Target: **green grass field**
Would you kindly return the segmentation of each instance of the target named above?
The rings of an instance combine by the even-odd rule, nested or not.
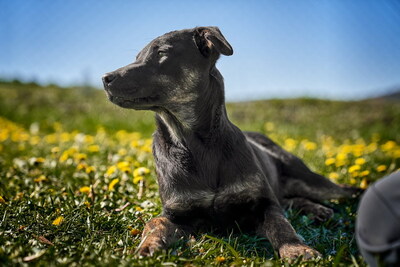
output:
[[[167,251],[141,260],[132,253],[140,242],[140,235],[145,222],[159,214],[161,210],[151,149],[151,134],[154,129],[153,113],[120,109],[108,102],[103,92],[95,90],[87,91],[78,88],[66,89],[2,82],[0,86],[0,266],[26,265],[49,266],[55,265],[84,266],[203,266],[211,265],[230,266],[289,266],[275,255],[267,240],[253,236],[233,234],[221,236],[211,232],[199,233],[189,240],[183,240]],[[400,102],[377,100],[344,102],[308,99],[291,99],[228,104],[230,119],[242,129],[264,132],[285,148],[302,158],[314,170],[339,183],[345,183],[366,188],[369,184],[400,168]],[[305,242],[322,253],[325,258],[306,262],[296,262],[293,266],[366,266],[358,252],[354,237],[354,228],[357,200],[335,201],[327,203],[337,211],[331,220],[319,224],[293,210],[286,211],[286,215]]]

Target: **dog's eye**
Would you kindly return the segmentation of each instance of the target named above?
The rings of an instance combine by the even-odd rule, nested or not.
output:
[[[158,56],[161,57],[167,56],[167,52],[165,51],[158,51]]]

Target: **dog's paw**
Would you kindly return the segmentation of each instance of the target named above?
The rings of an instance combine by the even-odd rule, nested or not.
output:
[[[317,251],[303,244],[286,244],[280,247],[279,250],[279,254],[282,259],[286,259],[293,260],[301,256],[303,257],[303,260],[306,260],[314,258],[321,257],[321,254]]]
[[[159,251],[165,248],[162,241],[153,239],[154,240],[146,240],[140,244],[137,250],[136,249],[136,254],[137,254],[142,257],[153,256],[155,252]]]
[[[319,204],[316,204],[310,212],[309,218],[316,221],[321,222],[325,221],[329,219],[333,216],[334,213],[332,209]]]

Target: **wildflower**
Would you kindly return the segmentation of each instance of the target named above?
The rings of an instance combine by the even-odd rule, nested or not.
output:
[[[141,176],[142,176],[151,172],[150,171],[148,168],[144,167],[140,167],[136,169],[135,169],[133,173],[134,177]]]
[[[37,157],[39,158],[34,157],[32,158],[30,158],[29,161],[31,165],[37,165],[41,164],[45,162],[45,159],[42,157]]]
[[[291,138],[289,138],[285,140],[284,144],[284,148],[288,150],[289,151],[291,151],[295,149],[297,144],[297,141]]]
[[[116,172],[117,171],[117,167],[115,166],[110,166],[107,170],[105,174],[106,176],[110,176]]]
[[[329,158],[325,160],[325,165],[329,166],[330,165],[334,164],[336,162],[335,158]]]
[[[349,173],[353,173],[361,169],[360,165],[353,165],[349,167],[348,171]]]
[[[69,153],[66,151],[64,151],[60,157],[59,160],[60,163],[62,163],[68,160],[69,156]]]
[[[77,166],[77,170],[81,170],[86,168],[87,166],[87,164],[85,163],[79,163]]]
[[[0,196],[0,203],[4,203],[2,204],[6,203],[6,202],[2,196]]]
[[[90,208],[91,207],[91,203],[87,201],[85,201],[84,204],[87,208]]]
[[[125,156],[128,152],[125,148],[122,148],[118,150],[118,154],[121,156]]]
[[[303,142],[303,146],[305,150],[310,151],[315,150],[317,148],[317,144],[313,142],[311,142],[307,140],[306,140]]]
[[[387,166],[385,165],[380,165],[375,169],[379,172],[383,172],[387,170]]]
[[[53,225],[57,226],[61,224],[64,220],[64,217],[62,216],[60,216],[56,218],[52,223]]]
[[[215,260],[217,263],[221,263],[226,261],[226,258],[222,256],[217,256],[215,259]]]
[[[360,188],[365,189],[368,187],[368,182],[366,178],[362,179],[362,180],[360,184]]]
[[[50,135],[46,135],[44,138],[45,142],[49,144],[53,144],[57,142],[57,136],[54,134],[49,134]]]
[[[72,139],[72,137],[70,133],[64,132],[62,133],[61,133],[60,137],[60,141],[63,143],[70,142]]]
[[[48,179],[43,175],[39,176],[38,178],[34,179],[34,182],[38,183],[41,182],[45,181]]]
[[[360,177],[364,177],[369,175],[370,173],[370,171],[369,170],[365,170],[360,173]]]
[[[82,187],[78,190],[82,193],[89,193],[90,191],[90,187],[88,186],[84,186]]]
[[[84,141],[86,144],[90,144],[94,143],[94,137],[90,135],[85,135],[84,137]]]
[[[337,180],[339,177],[339,175],[335,172],[331,172],[328,176],[330,179]]]
[[[87,155],[83,153],[76,153],[74,156],[75,161],[77,162],[82,161],[87,159]]]
[[[136,205],[135,210],[141,212],[139,211],[143,211],[143,208],[139,207],[141,206],[137,206]]]
[[[358,165],[362,165],[366,163],[366,160],[363,158],[358,158],[355,160],[355,164]]]
[[[115,179],[114,179],[109,183],[108,190],[110,191],[114,190],[115,185],[119,182],[119,179],[117,178]]]
[[[99,145],[92,145],[88,146],[87,150],[90,152],[94,153],[95,152],[99,152],[100,150],[100,149]]]
[[[136,184],[140,182],[140,181],[144,179],[144,177],[142,176],[135,176],[133,179],[133,183]]]
[[[396,147],[396,142],[392,141],[387,141],[385,144],[381,145],[382,152],[383,151],[387,152],[390,151]]]
[[[53,147],[52,149],[51,147],[51,152],[54,153],[58,153],[60,150],[60,148],[58,147]]]
[[[96,170],[95,166],[87,166],[85,170],[86,173],[89,174],[95,172]]]
[[[131,229],[130,231],[131,235],[136,236],[140,234],[142,232],[140,230],[136,229]]]

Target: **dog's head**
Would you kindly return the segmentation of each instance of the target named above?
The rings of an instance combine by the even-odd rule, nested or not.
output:
[[[159,37],[150,42],[137,56],[135,62],[104,75],[102,79],[109,100],[115,104],[125,108],[140,109],[167,109],[171,106],[197,101],[201,96],[201,90],[205,89],[209,80],[210,73],[220,55],[233,55],[233,50],[217,27],[198,27],[193,29],[170,32]]]

